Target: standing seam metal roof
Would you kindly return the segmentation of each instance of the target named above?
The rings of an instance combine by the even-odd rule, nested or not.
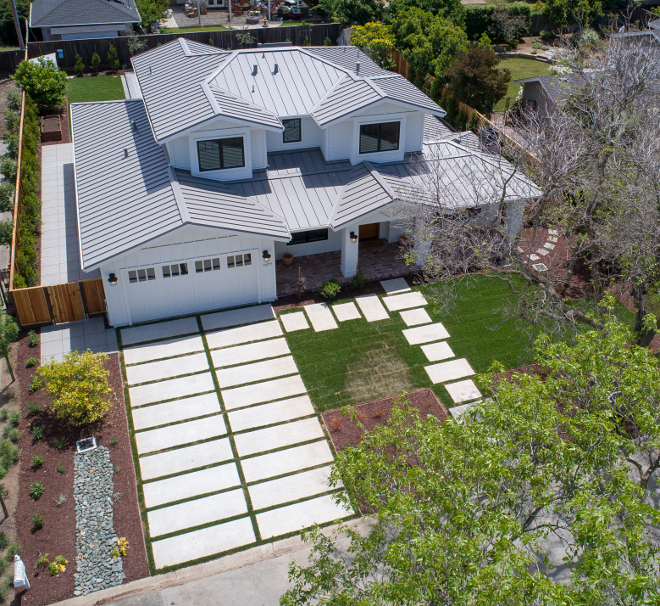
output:
[[[136,23],[140,22],[141,18],[133,0],[127,0],[123,3],[115,0],[34,0],[30,7],[30,27],[38,28],[47,27],[85,25]]]

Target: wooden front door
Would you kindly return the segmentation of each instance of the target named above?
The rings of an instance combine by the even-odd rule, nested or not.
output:
[[[379,223],[372,223],[372,224],[359,225],[359,236],[360,240],[373,239],[379,237]]]

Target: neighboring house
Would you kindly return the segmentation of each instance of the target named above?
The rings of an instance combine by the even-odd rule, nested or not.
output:
[[[418,174],[412,162],[433,145],[435,161],[462,204],[480,211],[486,200],[502,201],[492,193],[513,167],[503,169],[487,154],[457,142],[464,135],[452,132],[435,118],[446,113],[405,78],[380,68],[354,47],[262,48],[228,52],[181,38],[139,55],[132,60],[142,98],[113,102],[75,103],[71,105],[81,264],[85,271],[99,269],[104,280],[110,324],[123,325],[159,318],[277,299],[276,261],[287,251],[296,257],[341,250],[341,273],[348,278],[356,274],[358,263],[358,238],[376,237],[396,242],[404,230],[395,223],[395,210],[404,193],[415,186]],[[518,175],[508,183],[507,229],[512,236],[520,229],[524,200],[537,194],[533,184]],[[476,188],[491,194],[474,198]]]
[[[624,27],[617,33],[612,35],[613,38],[620,39],[627,39],[637,43],[645,44],[649,47],[654,47],[656,48],[660,46],[660,19],[653,19],[655,20],[648,23],[648,28],[642,30],[634,29],[630,29],[626,32]]]
[[[571,73],[563,75],[556,75],[540,76],[523,79],[514,80],[514,82],[523,85],[521,101],[524,107],[537,111],[542,115],[550,115],[559,101],[566,97],[566,95],[575,90],[579,90],[587,81],[584,77],[578,74]]]
[[[133,31],[133,24],[140,23],[141,18],[135,4],[135,0],[35,0],[31,3],[30,12],[30,29],[41,29],[42,40],[74,40],[78,39],[115,37],[123,35],[130,35]]]

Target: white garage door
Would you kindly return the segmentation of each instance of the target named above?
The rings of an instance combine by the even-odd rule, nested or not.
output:
[[[133,270],[126,270],[123,281],[124,289],[132,323],[257,302],[259,298],[259,281],[256,251],[252,252],[197,259],[181,263],[171,263]]]

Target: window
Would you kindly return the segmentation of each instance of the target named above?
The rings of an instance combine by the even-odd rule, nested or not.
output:
[[[242,137],[229,138],[203,141],[197,142],[199,168],[200,172],[241,167],[245,166],[244,151],[244,143]]]
[[[370,124],[360,125],[360,142],[359,153],[370,153],[390,151],[399,149],[400,122],[388,122],[390,123]]]
[[[227,259],[227,267],[232,268],[246,266],[251,266],[251,255],[249,252],[248,254],[228,256]]]
[[[210,259],[195,261],[195,265],[196,273],[201,273],[208,272],[216,270],[220,270],[220,258],[213,258],[215,259]]]
[[[162,272],[164,278],[176,277],[186,275],[188,274],[188,270],[187,263],[179,263],[181,264],[166,265],[162,267]]]
[[[134,283],[149,281],[156,279],[155,272],[155,268],[151,267],[153,268],[148,268],[128,271],[129,283],[133,284]]]
[[[301,119],[287,119],[282,121],[284,127],[283,136],[283,143],[300,142],[302,138],[301,135]]]
[[[292,245],[319,241],[328,240],[328,229],[318,229],[316,230],[312,230],[300,232],[293,233],[291,239],[288,243],[288,245]]]

